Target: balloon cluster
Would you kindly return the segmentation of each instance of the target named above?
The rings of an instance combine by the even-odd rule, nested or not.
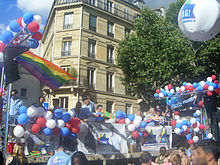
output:
[[[17,45],[22,41],[27,40],[27,43],[26,41],[28,47],[35,49],[39,46],[39,40],[41,40],[42,36],[42,35],[39,31],[40,25],[42,21],[42,20],[41,16],[37,15],[33,15],[33,14],[29,12],[25,12],[27,13],[24,13],[23,17],[18,18],[17,21],[15,21],[11,22],[7,28],[7,29],[0,38],[0,52],[2,52],[6,46],[11,40],[12,42],[12,44],[16,46]]]
[[[165,86],[165,89],[157,89],[155,94],[154,95],[155,98],[166,98],[167,105],[171,106],[171,105],[176,103],[175,96],[177,96],[183,94],[194,92],[204,92],[209,96],[210,96],[214,93],[212,92],[216,92],[216,94],[220,94],[220,87],[219,80],[216,80],[216,76],[214,75],[210,76],[212,77],[208,77],[206,83],[205,81],[201,81],[197,83],[195,81],[193,84],[184,82],[181,87],[176,87],[174,90],[174,87],[170,84],[167,86]]]
[[[205,128],[204,124],[201,123],[199,116],[201,115],[201,111],[199,110],[197,110],[193,115],[193,117],[189,120],[188,120],[185,118],[180,119],[179,112],[177,111],[174,112],[175,118],[175,120],[171,120],[171,124],[174,128],[174,133],[178,134],[176,135],[181,135],[186,137],[186,141],[187,140],[189,144],[196,143],[199,141],[199,136],[197,136],[197,134],[202,133],[204,133],[203,132]],[[212,138],[212,134],[208,134],[206,138]]]
[[[15,127],[13,132],[15,136],[19,138],[23,136],[25,132],[24,126],[29,123],[31,124],[31,129],[30,127],[31,132],[35,134],[39,133],[43,133],[47,136],[60,134],[65,137],[68,137],[72,139],[76,139],[76,134],[80,132],[81,131],[85,131],[85,127],[86,129],[88,128],[79,122],[81,121],[77,118],[73,117],[74,116],[73,112],[64,112],[60,109],[56,109],[53,114],[53,112],[49,110],[45,111],[42,107],[37,108],[33,106],[29,107],[28,110],[25,106],[21,106],[19,109],[19,115],[17,120],[19,124]]]

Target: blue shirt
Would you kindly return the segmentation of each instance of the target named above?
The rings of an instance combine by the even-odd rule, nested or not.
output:
[[[71,165],[71,157],[64,152],[62,151],[58,151],[60,152],[57,152],[54,156],[49,159],[47,165]]]
[[[81,120],[86,119],[88,119],[92,114],[92,112],[86,107],[82,108],[81,108],[79,112],[80,113],[77,113],[75,108],[71,109],[71,111],[73,111],[75,115],[73,116]]]
[[[95,112],[95,107],[94,103],[90,100],[90,101],[89,105],[85,105],[81,108],[87,108],[91,111],[89,112]]]
[[[10,102],[10,106],[9,115],[17,115],[17,113],[20,107],[23,106],[23,101],[19,99],[18,98],[15,102],[11,97]]]
[[[144,118],[145,122],[146,120],[148,124],[146,125],[149,126],[155,126],[155,122],[152,120],[153,121],[148,121],[149,119],[155,116],[156,115],[149,114],[145,116],[147,117]]]

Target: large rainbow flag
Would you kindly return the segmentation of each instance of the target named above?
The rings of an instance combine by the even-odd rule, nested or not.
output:
[[[67,72],[62,69],[49,61],[34,54],[29,51],[27,51],[22,54],[16,57],[15,60],[31,74],[37,78],[41,82],[45,85],[49,87],[54,90],[58,89],[61,86],[66,82],[71,79],[76,79]]]

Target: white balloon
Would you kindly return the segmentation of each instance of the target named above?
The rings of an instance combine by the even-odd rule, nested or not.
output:
[[[130,124],[131,121],[127,118],[125,120],[126,125]]]
[[[175,115],[175,120],[181,119],[180,118],[180,116],[179,115]]]
[[[65,122],[63,120],[59,119],[58,121],[57,119],[57,127],[59,128],[63,128],[65,126]]]
[[[22,136],[24,135],[25,131],[23,127],[18,125],[14,128],[13,133],[17,138],[23,137]]]
[[[132,132],[136,129],[135,128],[134,124],[129,124],[128,127],[128,131]]]
[[[181,86],[181,91],[184,92],[185,91],[185,87],[183,86]]]
[[[159,97],[162,98],[164,97],[163,93],[159,93]]]
[[[193,139],[193,140],[196,144],[199,140],[199,137],[198,136],[194,136]]]
[[[212,78],[210,77],[208,77],[207,80],[208,81],[212,82]]]
[[[182,120],[181,119],[177,119],[176,122],[178,123],[182,123]]]
[[[213,86],[209,86],[208,89],[210,91],[214,91],[214,87]]]
[[[35,117],[33,116],[37,115],[37,113],[38,113],[36,108],[32,106],[28,108],[27,111],[27,115],[30,117]]]
[[[140,127],[141,123],[141,121],[139,120],[134,120],[134,123],[133,121],[135,128],[136,128]]]
[[[172,90],[171,88],[170,93],[174,94],[174,92],[175,92],[173,88]]]
[[[75,112],[73,111],[68,111],[70,114],[71,115],[71,119],[75,116]]]
[[[4,53],[0,52],[0,62],[3,62],[3,54]]]
[[[33,19],[34,17],[33,22],[36,22],[40,25],[42,23],[42,19],[40,15],[34,15]]]
[[[26,27],[26,25],[23,20],[23,17],[21,23],[24,28]]]
[[[182,126],[182,127],[185,132],[187,130],[187,126],[185,125]]]
[[[55,128],[56,127],[56,123],[55,120],[51,119],[50,119],[46,122],[46,126],[51,129]]]
[[[196,123],[196,119],[195,118],[191,118],[190,122],[192,123],[190,124],[195,124]]]
[[[203,81],[201,81],[200,84],[203,88],[205,84],[205,82]]]
[[[174,131],[177,135],[180,135],[180,131],[181,132],[179,128],[175,128]]]
[[[140,116],[135,116],[135,119],[134,120],[142,121],[142,117]]]
[[[200,130],[197,126],[195,129],[194,127],[194,132],[198,133]]]
[[[47,120],[51,119],[53,116],[52,112],[50,111],[46,111],[44,114],[44,118]]]
[[[210,133],[206,136],[211,139],[213,138],[213,137],[212,133]]]
[[[165,86],[165,90],[168,90],[168,86]]]
[[[197,122],[197,126],[199,129],[200,124],[201,123],[197,121],[196,124]]]
[[[37,110],[37,117],[40,117],[44,115],[45,111],[46,110],[42,107],[39,107],[35,110]]]
[[[202,115],[201,114],[201,111],[200,110],[196,110],[197,117],[198,116]]]
[[[87,126],[85,125],[87,124],[81,123],[79,124],[80,132],[82,133],[86,133],[88,130]]]
[[[178,87],[176,87],[176,92],[179,92],[180,88]]]

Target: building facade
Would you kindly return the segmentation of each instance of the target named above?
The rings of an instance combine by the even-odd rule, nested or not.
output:
[[[70,73],[74,70],[77,74],[77,81],[69,82],[55,91],[45,88],[43,89],[48,95],[49,102],[51,103],[53,98],[59,98],[60,104],[63,108],[69,109],[73,108],[78,100],[81,101],[82,96],[88,95],[93,102],[97,105],[102,104],[105,110],[112,113],[119,109],[124,111],[128,114],[133,113],[140,109],[136,97],[131,96],[126,92],[125,88],[121,83],[120,78],[123,77],[123,73],[117,64],[117,47],[120,40],[124,39],[125,35],[133,31],[133,24],[139,15],[140,9],[130,1],[124,0],[55,0],[45,27],[42,40],[41,51],[42,56]]]

